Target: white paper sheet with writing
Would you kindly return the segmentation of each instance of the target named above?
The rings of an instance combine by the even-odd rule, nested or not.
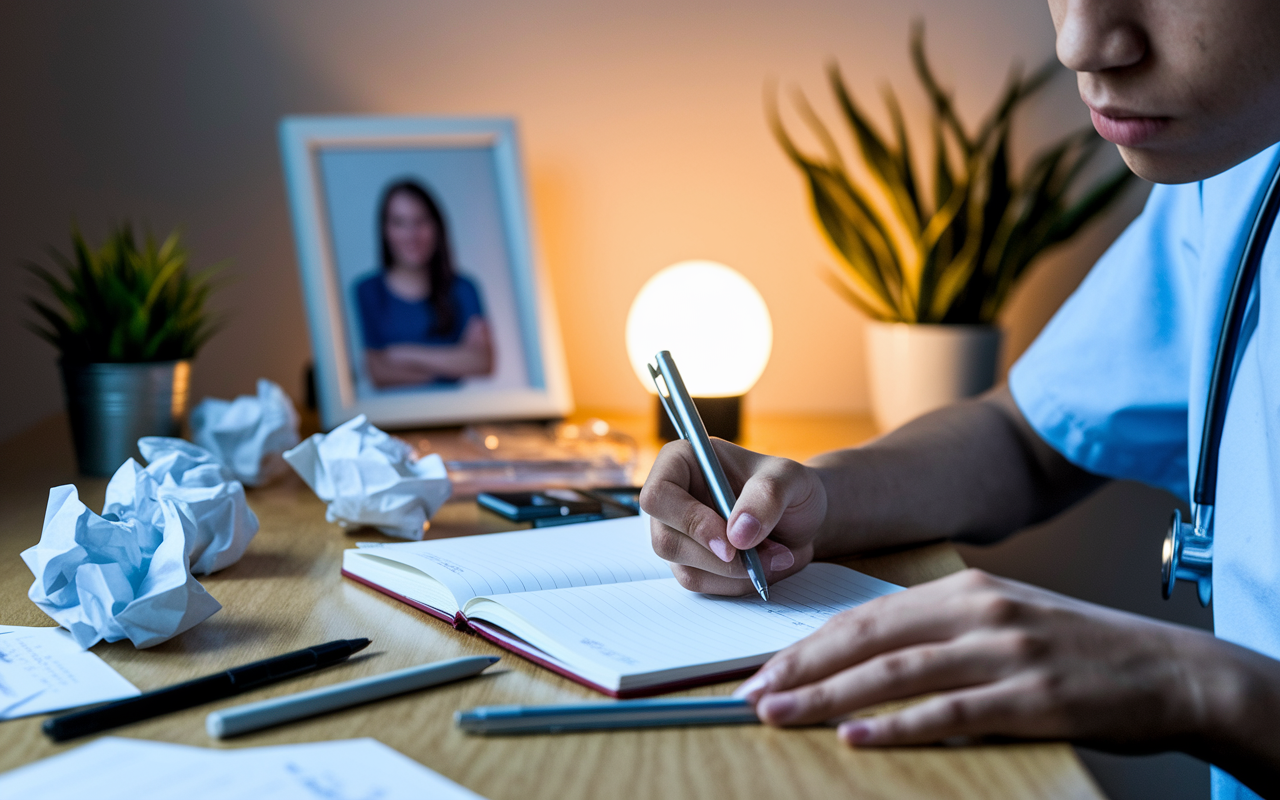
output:
[[[0,797],[28,797],[43,800],[167,800],[178,797],[188,800],[388,800],[483,800],[478,795],[372,739],[362,739],[232,750],[218,750],[112,737],[105,738],[0,776]]]
[[[354,572],[352,563],[364,559],[383,559],[395,562],[439,581],[450,593],[457,606],[447,607],[436,598],[421,598],[438,601],[430,604],[452,613],[473,597],[665,578],[671,578],[670,566],[653,552],[647,515],[568,526],[419,542],[365,546],[344,553],[344,568]],[[380,574],[378,583],[413,598],[410,586],[397,587]]]
[[[15,653],[5,647],[6,643],[4,637],[0,635],[0,719],[8,719],[8,712],[36,696],[45,689],[43,681],[23,664],[19,663]]]
[[[513,633],[595,683],[610,688],[629,688],[629,676],[645,676],[640,683],[654,684],[680,680],[691,675],[738,670],[761,664],[771,655],[810,634],[837,613],[902,588],[837,565],[817,563],[770,587],[769,603],[754,595],[734,598],[709,596],[687,591],[674,578],[474,598],[462,610],[469,620],[485,620]]]
[[[60,628],[0,626],[0,683],[21,687],[36,684],[39,691],[0,711],[0,719],[10,719],[139,695],[139,690],[95,654],[81,649],[68,632]],[[0,690],[0,707],[4,706],[4,693]]]

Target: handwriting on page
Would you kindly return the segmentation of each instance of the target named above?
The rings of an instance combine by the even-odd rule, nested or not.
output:
[[[821,626],[831,616],[803,608],[796,608],[771,604],[762,606],[762,610],[777,618],[784,620],[789,625],[807,632],[815,630]]]
[[[0,682],[9,687],[10,691],[0,691],[0,719],[9,719],[137,695],[138,690],[95,654],[82,650],[65,630],[58,628],[0,626]],[[18,698],[15,694],[25,694],[26,698]]]
[[[670,577],[670,567],[652,551],[646,517],[629,518],[557,528],[389,545],[370,549],[370,554],[391,558],[426,572],[444,583],[462,604],[470,597],[656,579]]]
[[[638,665],[637,660],[610,648],[601,642],[588,638],[581,638],[579,643],[596,652],[608,659],[630,666]]]
[[[25,664],[19,662],[19,658],[10,648],[5,636],[0,635],[0,719],[4,719],[10,710],[31,699],[44,690],[44,684],[37,676],[27,669]]]

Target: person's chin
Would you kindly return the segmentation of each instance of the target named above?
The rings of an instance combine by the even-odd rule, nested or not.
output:
[[[1259,151],[1253,148],[1195,147],[1182,143],[1166,142],[1159,146],[1126,147],[1118,145],[1118,151],[1128,167],[1140,178],[1157,184],[1184,184],[1205,180],[1228,170],[1255,154]]]
[[[1146,181],[1162,184],[1178,184],[1194,182],[1209,177],[1200,170],[1191,168],[1188,160],[1178,154],[1145,148],[1117,146],[1120,154],[1125,163],[1134,174]]]

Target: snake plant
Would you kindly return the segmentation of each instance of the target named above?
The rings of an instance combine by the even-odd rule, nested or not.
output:
[[[102,247],[95,252],[77,230],[72,233],[72,256],[67,256],[52,248],[49,253],[60,275],[32,261],[25,266],[51,291],[60,309],[32,296],[27,300],[45,324],[29,324],[30,329],[56,347],[66,363],[137,362],[165,361],[192,358],[219,326],[219,322],[206,308],[213,270],[189,271],[187,254],[176,231],[159,244],[148,234],[140,248],[131,227],[127,224],[113,230]]]
[[[869,180],[860,183],[851,176],[833,136],[799,92],[796,96],[798,110],[822,147],[822,156],[807,155],[795,144],[782,123],[773,93],[767,93],[767,114],[776,139],[805,178],[819,226],[840,258],[840,267],[826,274],[830,284],[848,301],[875,320],[915,323],[988,324],[994,320],[1016,282],[1038,254],[1073,235],[1114,201],[1134,176],[1122,167],[1081,190],[1082,174],[1103,141],[1091,128],[1078,131],[1036,153],[1019,177],[1013,174],[1008,151],[1014,110],[1053,76],[1057,62],[1048,62],[1028,77],[1015,65],[993,111],[972,134],[960,121],[949,93],[937,80],[925,56],[923,26],[914,25],[909,46],[914,69],[930,101],[932,194],[918,177],[902,113],[891,87],[884,90],[893,137],[884,137],[857,106],[837,66],[828,68],[830,84]]]

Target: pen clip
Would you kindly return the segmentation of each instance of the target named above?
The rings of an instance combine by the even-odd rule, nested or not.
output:
[[[670,390],[662,376],[661,371],[652,365],[645,363],[657,390],[660,401],[680,438],[686,440],[690,438],[673,407],[670,395]]]

